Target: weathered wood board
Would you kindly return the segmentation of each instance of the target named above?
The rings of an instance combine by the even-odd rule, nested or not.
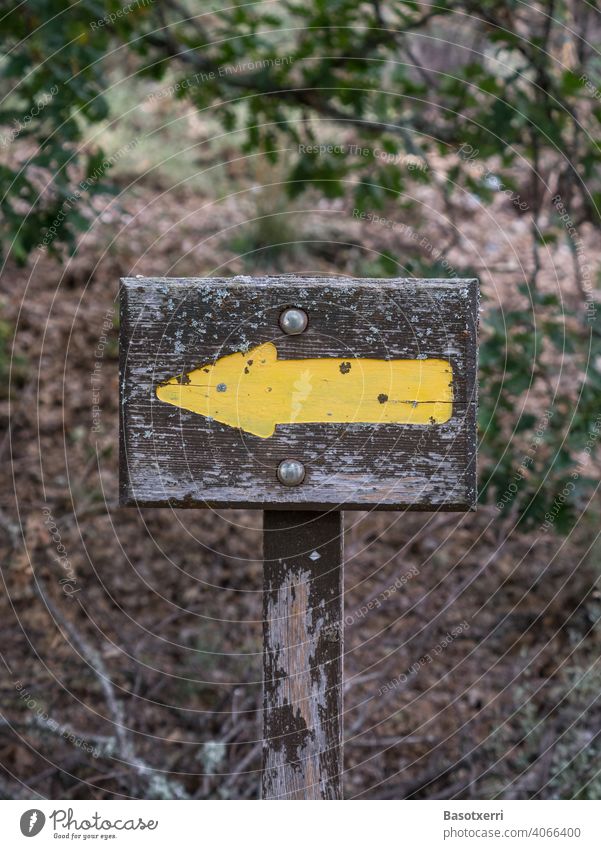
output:
[[[190,279],[124,278],[121,305],[121,500],[122,504],[300,509],[470,509],[475,505],[477,319],[478,285],[476,280],[346,279],[290,277]],[[302,484],[291,488],[280,483],[275,472],[280,462],[290,458],[300,460],[307,470]],[[278,323],[283,309],[299,307],[308,315],[308,328],[298,335],[285,335]]]

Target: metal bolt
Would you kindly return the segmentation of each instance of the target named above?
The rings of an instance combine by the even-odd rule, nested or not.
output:
[[[277,476],[281,484],[291,487],[297,486],[303,482],[305,475],[305,467],[300,461],[289,459],[281,462],[278,467],[277,472]]]
[[[303,310],[296,308],[288,308],[281,313],[279,321],[280,326],[283,332],[289,335],[297,335],[302,333],[306,329],[308,321],[307,315]]]

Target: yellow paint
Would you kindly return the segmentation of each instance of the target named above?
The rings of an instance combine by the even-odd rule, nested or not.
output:
[[[171,379],[157,388],[156,395],[161,400],[263,438],[272,436],[277,424],[312,423],[384,423],[426,425],[446,422],[452,415],[452,365],[443,359],[408,360],[346,359],[331,358],[296,360],[278,360],[276,346],[266,342],[248,352],[224,356],[216,362]]]

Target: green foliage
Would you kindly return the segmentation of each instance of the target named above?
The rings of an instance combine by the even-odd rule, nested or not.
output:
[[[56,253],[61,245],[73,246],[77,231],[89,226],[85,213],[92,195],[108,189],[100,179],[99,166],[104,158],[102,150],[82,150],[82,127],[103,121],[108,115],[107,86],[105,62],[117,33],[105,27],[90,28],[100,14],[115,13],[122,5],[112,1],[101,6],[89,0],[74,4],[53,0],[38,2],[33,1],[0,18],[0,35],[5,46],[1,65],[7,91],[0,116],[0,149],[8,163],[0,165],[0,187],[5,248],[18,261],[24,262],[37,245]],[[122,34],[129,38],[138,18],[133,13]]]
[[[569,532],[577,515],[585,508],[594,484],[591,459],[597,456],[601,437],[601,384],[597,364],[601,357],[601,322],[597,311],[592,321],[583,324],[580,316],[564,310],[559,314],[556,298],[533,294],[533,304],[520,310],[490,309],[480,348],[480,376],[481,386],[479,417],[484,449],[481,458],[482,498],[494,500],[501,511],[514,509],[518,523],[527,528],[537,526],[547,531],[551,525],[560,533]],[[553,366],[558,360],[573,378],[559,380]],[[526,393],[536,401],[524,407]]]
[[[217,112],[226,129],[244,128],[247,150],[262,151],[274,163],[288,147],[290,190],[293,196],[314,185],[329,198],[341,196],[349,179],[355,184],[358,203],[379,206],[398,197],[409,183],[431,178],[426,168],[410,172],[375,155],[365,157],[343,152],[301,153],[299,145],[314,142],[322,121],[335,121],[342,132],[351,128],[359,132],[366,146],[400,156],[411,153],[425,162],[432,151],[471,153],[460,157],[456,187],[473,189],[473,163],[496,155],[506,168],[522,159],[537,161],[543,153],[554,160],[571,195],[578,196],[586,216],[597,221],[598,169],[601,159],[597,90],[588,80],[586,62],[573,70],[550,60],[558,36],[535,9],[520,11],[512,1],[441,3],[426,13],[411,0],[398,0],[382,10],[378,3],[358,3],[353,0],[241,4],[213,13],[199,13],[195,6],[137,0],[132,4],[33,0],[16,13],[2,16],[0,31],[5,40],[4,76],[12,88],[0,117],[5,128],[5,148],[28,140],[25,156],[0,169],[7,246],[21,262],[43,240],[52,249],[63,243],[72,244],[77,229],[87,227],[85,212],[90,196],[107,188],[95,180],[80,191],[80,178],[103,153],[81,148],[82,126],[105,120],[111,95],[106,71],[127,61],[137,75],[156,80],[175,74],[174,98],[187,98],[202,110],[219,104]],[[475,16],[487,25],[473,30],[478,49],[443,71],[431,71],[414,58],[413,48],[427,38],[449,39],[451,16]],[[574,114],[582,130],[577,145],[574,139]],[[41,173],[52,176],[49,186],[34,177]],[[238,100],[245,102],[245,111],[233,105]]]

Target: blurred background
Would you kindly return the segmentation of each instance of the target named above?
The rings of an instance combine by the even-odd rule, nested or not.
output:
[[[129,3],[30,0],[2,14],[0,145],[2,272],[0,302],[0,542],[3,588],[0,600],[0,796],[7,798],[257,798],[259,789],[262,621],[261,513],[120,509],[118,502],[118,292],[122,275],[206,276],[295,272],[344,276],[479,277],[481,284],[479,509],[471,514],[346,513],[345,790],[347,798],[599,798],[601,743],[599,632],[601,357],[599,310],[601,111],[600,9],[597,2],[490,0],[436,3],[321,0],[220,4],[146,0]]]

